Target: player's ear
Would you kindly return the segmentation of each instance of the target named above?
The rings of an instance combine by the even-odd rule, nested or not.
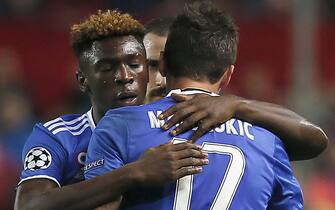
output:
[[[82,92],[86,93],[88,90],[87,78],[85,76],[83,72],[80,69],[76,71],[76,78],[79,84],[79,87]]]
[[[165,74],[166,68],[164,58],[164,51],[161,51],[160,53],[159,66],[159,70],[160,74],[164,77],[166,77],[166,72]]]
[[[230,65],[226,70],[222,77],[221,82],[221,87],[225,87],[228,86],[229,83],[232,75],[234,71],[234,65]]]

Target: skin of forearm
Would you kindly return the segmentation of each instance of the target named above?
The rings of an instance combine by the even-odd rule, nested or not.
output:
[[[73,209],[92,209],[113,201],[119,201],[122,194],[136,185],[137,179],[135,169],[135,165],[130,164],[101,176],[97,177],[93,179],[62,187],[63,188],[53,188],[42,194],[35,196],[34,200],[27,203],[24,208],[19,209],[64,209],[68,210]]]
[[[309,122],[299,115],[278,105],[250,100],[242,99],[238,107],[234,117],[245,120],[256,125],[263,127],[271,131],[280,138],[285,144],[291,160],[301,160],[313,158],[322,152],[327,146],[328,142],[328,138],[321,128]]]
[[[96,210],[118,210],[120,206],[122,199],[122,197],[119,197],[119,199],[104,205],[100,207],[93,209]]]
[[[60,188],[57,188],[55,183],[46,179],[41,179],[29,180],[18,187],[16,196],[15,209],[81,209],[91,209],[99,207],[111,202],[114,202],[113,207],[117,208],[117,206],[120,202],[121,195],[137,186],[155,186],[163,184],[169,181],[176,180],[187,175],[199,173],[202,171],[201,166],[208,164],[207,155],[203,152],[199,146],[188,142],[178,144],[174,144],[170,142],[149,149],[143,153],[139,160],[128,164],[96,178]]]

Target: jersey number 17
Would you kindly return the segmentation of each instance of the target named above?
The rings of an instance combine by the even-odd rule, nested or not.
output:
[[[242,177],[244,173],[246,163],[244,155],[242,151],[237,147],[231,145],[205,142],[202,143],[202,148],[205,152],[210,153],[230,156],[230,160],[224,176],[221,182],[220,186],[212,203],[210,210],[228,210],[234,197],[236,191],[240,183]],[[192,194],[193,179],[193,175],[189,175],[178,180],[176,184],[176,188],[174,201],[173,210],[189,210]],[[173,141],[174,144],[184,142],[187,140],[178,138],[174,138]]]

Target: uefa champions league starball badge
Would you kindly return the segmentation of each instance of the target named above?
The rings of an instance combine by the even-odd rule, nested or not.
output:
[[[51,163],[52,160],[50,152],[46,149],[42,147],[34,147],[36,148],[32,148],[27,154],[25,158],[24,169],[27,170],[32,170],[45,169],[49,167]]]

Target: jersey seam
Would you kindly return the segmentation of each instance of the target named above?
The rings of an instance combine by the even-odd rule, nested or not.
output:
[[[51,137],[55,142],[61,146],[63,151],[65,155],[67,154],[62,143],[61,142],[59,138],[45,127],[42,125],[44,129],[43,129],[45,133],[46,131],[47,135]]]
[[[273,188],[274,190],[274,185],[275,181],[277,181],[278,179],[278,177],[275,172],[276,166],[277,168],[278,161],[275,161],[274,164],[273,171],[274,169],[274,177]],[[277,138],[279,142],[280,141],[282,140],[280,139],[279,138],[275,136],[274,141],[274,157],[275,157],[276,152],[277,148],[277,142],[276,144]],[[293,202],[292,204],[292,199],[289,199],[290,206],[296,206]],[[291,186],[289,189],[292,191]],[[274,158],[275,159],[273,160],[277,160],[277,158]],[[286,153],[285,147],[284,150]],[[279,181],[278,182],[280,183]]]
[[[54,134],[52,134],[52,132],[48,130],[50,136],[51,133],[53,138],[60,146],[61,146],[63,151],[64,155],[66,155],[66,158],[68,162],[68,155],[66,151],[66,150],[61,142],[61,140]]]
[[[72,156],[71,160],[75,163],[77,162],[76,151],[79,146],[79,142],[78,145],[77,143],[72,151]],[[87,118],[89,126],[92,132],[91,135],[92,137],[93,129],[92,131],[91,123],[89,117],[87,113],[84,114],[86,115],[85,118]],[[87,148],[86,147],[86,151],[79,151],[78,155],[81,152],[87,152]],[[79,172],[80,171],[82,167],[83,166],[79,164],[80,166]],[[79,134],[77,138],[80,138],[78,137],[82,135],[80,135]],[[71,157],[67,158],[70,159],[70,158]]]
[[[62,152],[65,156],[66,162],[68,162],[69,158],[67,153],[66,150],[58,137],[50,132],[47,128],[42,125],[44,129],[43,129],[46,134],[52,138],[61,148]],[[63,174],[65,169],[65,164],[62,164],[62,173],[60,174]]]

